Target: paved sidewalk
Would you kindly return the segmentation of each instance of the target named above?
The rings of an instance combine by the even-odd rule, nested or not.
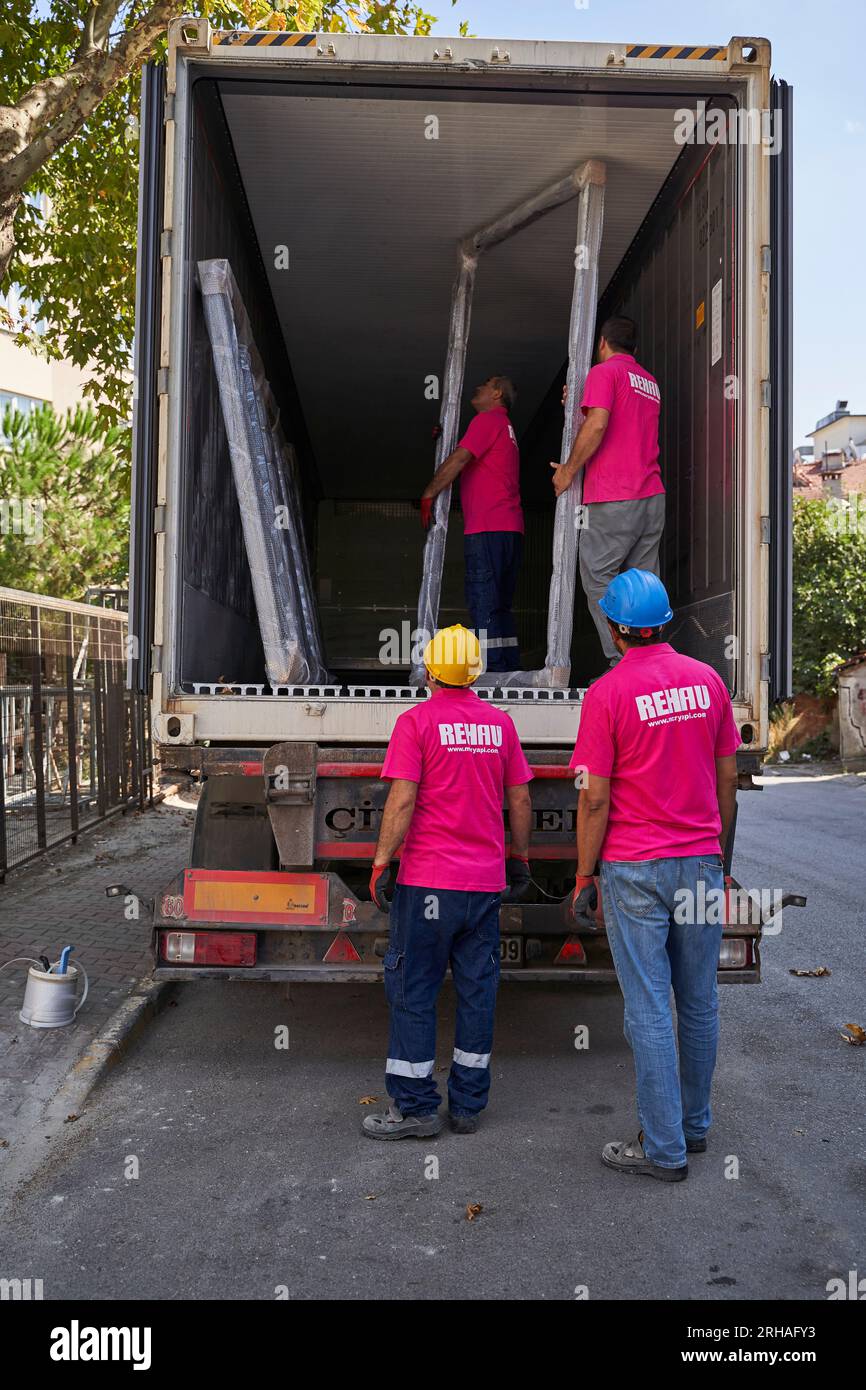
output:
[[[56,961],[64,944],[74,944],[73,961],[81,961],[89,977],[90,989],[86,1003],[72,1026],[47,1030],[32,1029],[19,1021],[28,965],[14,965],[0,973],[0,1171],[40,1119],[46,1105],[86,1049],[149,967],[150,918],[144,911],[138,921],[125,919],[124,898],[107,899],[104,888],[117,881],[147,900],[185,863],[194,815],[194,801],[187,792],[149,810],[115,817],[81,838],[78,845],[59,848],[12,876],[0,888],[0,965],[14,957],[46,955]]]

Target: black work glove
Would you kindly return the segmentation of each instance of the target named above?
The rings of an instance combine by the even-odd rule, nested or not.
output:
[[[507,889],[503,896],[503,902],[522,902],[527,900],[531,890],[530,868],[528,859],[521,856],[512,855],[507,859],[506,866]]]
[[[390,863],[379,865],[373,864],[369,886],[371,899],[380,910],[387,914],[390,910],[394,886],[393,873]]]
[[[597,908],[598,898],[595,882],[593,876],[585,876],[577,875],[575,885],[570,900],[566,900],[568,907],[567,917],[571,921],[589,918],[592,912]]]

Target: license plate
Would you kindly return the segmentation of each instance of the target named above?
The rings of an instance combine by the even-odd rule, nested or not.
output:
[[[500,961],[501,965],[519,965],[523,963],[523,936],[501,936],[499,945]]]

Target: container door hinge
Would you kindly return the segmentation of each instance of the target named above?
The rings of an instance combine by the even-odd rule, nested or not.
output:
[[[772,403],[771,394],[771,383],[769,379],[765,379],[761,381],[761,406],[770,408]]]
[[[171,257],[172,253],[172,234],[171,230],[163,230],[161,234],[160,243],[160,255],[162,258]]]
[[[763,682],[769,682],[770,678],[770,653],[761,653],[760,664],[760,680]]]
[[[154,533],[158,534],[165,531],[165,504],[155,506],[154,515]]]
[[[770,245],[765,245],[761,247],[761,272],[768,274],[772,272],[772,251]]]
[[[164,107],[164,123],[174,120],[174,103],[175,101],[174,94],[169,94],[165,96]]]
[[[161,673],[162,669],[162,647],[158,645],[151,645],[151,670],[156,673]]]
[[[157,396],[167,396],[169,393],[169,369],[166,367],[160,367],[157,373]]]
[[[760,518],[761,532],[761,544],[771,544],[771,520],[769,516],[765,515]]]

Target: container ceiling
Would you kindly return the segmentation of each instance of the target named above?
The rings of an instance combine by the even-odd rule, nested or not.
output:
[[[290,93],[240,94],[227,83],[221,92],[237,159],[312,441],[323,492],[331,498],[411,498],[418,495],[432,468],[431,430],[440,413],[438,403],[425,399],[425,379],[442,373],[458,240],[561,177],[590,157],[606,162],[607,182],[599,293],[610,280],[679,152],[671,110],[456,100],[322,98]],[[513,377],[519,392],[514,418],[518,434],[529,424],[566,357],[577,205],[572,201],[482,256],[477,277],[461,423],[466,428],[472,385],[497,371]],[[290,269],[275,269],[275,247],[289,249]],[[438,139],[426,139],[430,116],[438,118]]]

